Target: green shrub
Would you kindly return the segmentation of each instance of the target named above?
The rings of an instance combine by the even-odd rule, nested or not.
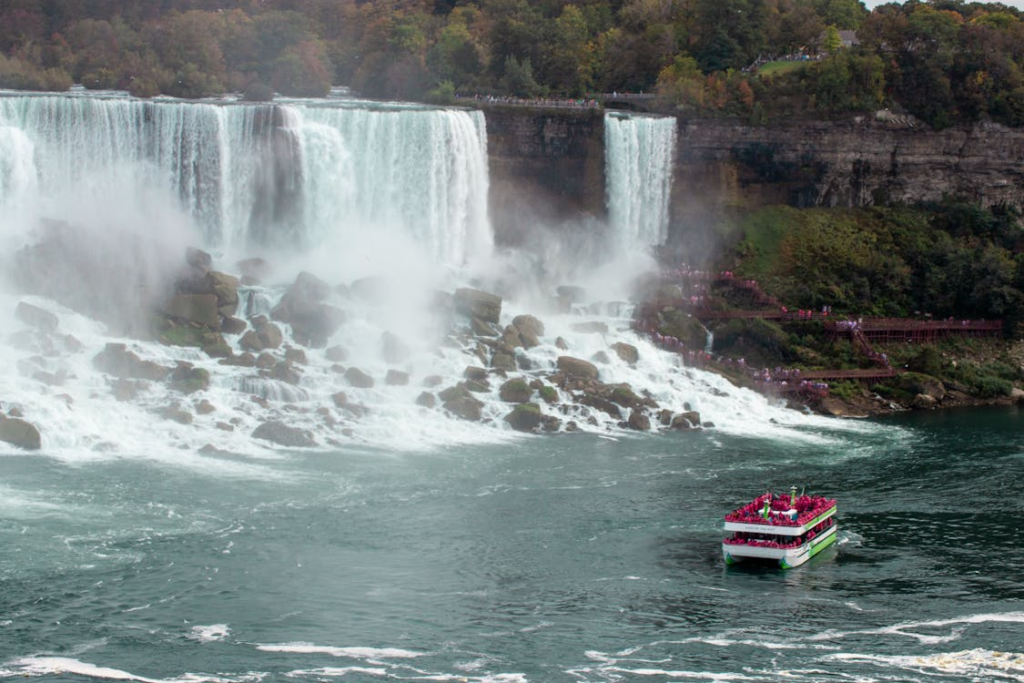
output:
[[[1012,392],[1013,386],[1010,381],[997,377],[984,375],[978,377],[972,385],[973,393],[977,396],[983,398],[994,398],[1002,396],[1009,396]]]
[[[932,345],[927,345],[921,347],[917,354],[908,359],[907,364],[908,369],[912,371],[928,375],[937,375],[941,373],[943,365],[943,361],[940,353],[936,347]]]

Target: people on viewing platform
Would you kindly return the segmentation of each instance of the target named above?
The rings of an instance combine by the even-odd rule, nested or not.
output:
[[[524,98],[512,96],[477,95],[466,95],[456,94],[454,98],[458,101],[471,101],[477,104],[499,106],[516,106],[546,108],[563,108],[596,109],[599,105],[598,100],[591,98]]]

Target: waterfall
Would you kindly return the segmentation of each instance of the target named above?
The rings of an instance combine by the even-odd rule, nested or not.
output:
[[[319,241],[340,230],[350,232],[368,227],[404,228],[418,243],[429,246],[431,256],[439,263],[460,265],[469,257],[490,252],[491,240],[487,205],[488,187],[485,123],[481,112],[413,109],[382,110],[308,106],[292,108],[301,148],[306,237]]]
[[[649,248],[664,243],[668,234],[670,197],[676,145],[676,120],[672,117],[660,117],[607,113],[605,119],[607,206],[616,248],[625,251]]]
[[[239,251],[251,246],[313,248],[329,240],[341,242],[360,232],[386,227],[413,239],[439,264],[458,265],[491,249],[491,235],[487,204],[488,185],[485,122],[480,112],[401,107],[321,106],[299,102],[281,106],[143,101],[120,97],[0,95],[0,207],[17,201],[39,183],[40,211],[51,217],[76,220],[74,206],[84,195],[109,204],[147,192],[167,195],[198,227],[206,247]]]

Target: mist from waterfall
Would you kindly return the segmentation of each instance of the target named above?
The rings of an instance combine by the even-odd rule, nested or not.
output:
[[[605,115],[606,177],[608,220],[616,248],[625,251],[654,247],[664,243],[668,235],[670,201],[676,146],[676,119],[672,117],[659,117],[643,115],[629,115],[615,112]]]
[[[25,294],[9,281],[0,291],[0,323],[9,333],[0,338],[0,399],[40,426],[44,451],[77,460],[137,453],[178,463],[199,449],[269,456],[275,449],[251,436],[256,427],[275,418],[312,434],[319,445],[368,444],[407,449],[519,438],[504,420],[511,407],[499,394],[506,376],[549,384],[563,354],[596,362],[602,383],[628,383],[673,415],[692,408],[724,431],[786,434],[812,420],[712,374],[684,366],[679,355],[663,352],[634,332],[627,286],[631,277],[651,266],[650,248],[665,238],[674,120],[610,115],[606,124],[610,230],[592,217],[566,238],[556,226],[536,226],[535,252],[493,249],[489,212],[486,125],[483,113],[374,103],[297,101],[268,105],[140,101],[123,97],[0,95],[0,229],[6,276],[21,259],[18,249],[46,232],[41,217],[64,220],[65,249],[86,251],[97,281],[77,282],[78,296],[69,302]],[[271,313],[301,269],[329,284],[326,301],[346,319],[323,348],[303,347],[283,323],[284,344],[270,361],[281,364],[287,350],[303,352],[285,380],[257,368],[222,363],[194,347],[168,345],[122,334],[74,304],[84,296],[116,309],[142,295],[168,293],[189,245],[210,250],[214,269],[240,275],[239,257],[264,256],[267,274],[238,288],[242,326]],[[456,419],[441,404],[423,405],[422,396],[464,382],[468,366],[489,367],[503,329],[520,313],[539,317],[547,328],[533,348],[516,347],[511,371],[485,370],[490,380],[473,395],[483,404],[480,422]],[[170,369],[183,362],[210,372],[211,385],[193,398],[161,382],[143,383],[129,401],[115,395],[116,380],[95,367],[92,360],[111,341],[124,343],[140,358]],[[621,432],[625,419],[564,397],[551,404],[537,399],[541,412],[568,428],[607,433]],[[452,310],[451,292],[469,284],[505,297],[500,322],[479,334]],[[40,335],[14,313],[21,302],[46,310],[60,322],[55,332]],[[130,274],[131,290],[118,291],[118,278],[104,276],[104,263]],[[354,387],[344,375],[354,367],[375,380],[370,387]],[[609,350],[615,345],[636,347],[640,359],[631,363]],[[555,297],[560,284],[578,292],[571,306]],[[224,334],[233,355],[242,355],[241,334]],[[182,411],[192,416],[189,423],[166,418]]]

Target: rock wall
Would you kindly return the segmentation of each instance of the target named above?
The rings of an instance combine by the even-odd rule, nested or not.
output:
[[[723,217],[774,204],[854,207],[939,200],[948,195],[990,205],[1005,204],[1024,209],[1024,130],[985,123],[935,132],[910,118],[882,113],[837,121],[789,121],[767,126],[747,126],[734,121],[680,120],[672,203],[672,242],[686,241],[688,235],[701,244],[712,238],[705,234]],[[492,181],[491,204],[499,239],[509,241],[531,222],[557,220],[581,212],[601,217],[605,214],[604,145],[603,113],[595,111],[508,109],[486,111]]]
[[[532,109],[506,107],[485,109],[491,186],[490,206],[496,233],[501,243],[518,243],[539,225],[553,225],[581,214],[603,216],[605,211],[604,148],[604,112],[587,109]]]

